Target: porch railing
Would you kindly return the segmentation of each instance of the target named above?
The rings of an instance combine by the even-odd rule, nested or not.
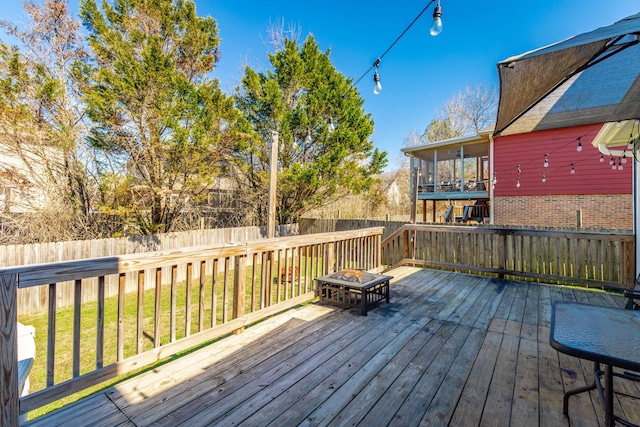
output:
[[[398,230],[382,242],[383,264],[392,267],[402,265],[420,265],[466,272],[495,274],[501,277],[508,276],[611,289],[624,289],[633,287],[635,278],[635,238],[633,234],[619,233],[554,231],[481,226],[441,226],[408,224]]]
[[[197,247],[175,250],[0,269],[0,393],[3,409],[0,425],[18,425],[19,415],[109,379],[140,368],[194,346],[230,333],[240,333],[245,326],[315,297],[314,278],[346,267],[373,270],[381,266],[382,227],[349,231],[285,237],[244,243]],[[46,388],[19,398],[16,329],[18,288],[48,287],[48,329],[36,334],[46,334],[47,349],[38,349],[38,357],[46,357]],[[71,338],[56,334],[57,313],[56,296],[67,284],[73,287],[74,297]],[[105,284],[111,276],[117,277],[119,291],[116,297],[105,298]],[[66,357],[72,360],[69,372],[57,372],[58,360]],[[88,290],[98,295],[92,308],[87,306],[82,296]],[[127,284],[133,280],[138,291],[126,293]],[[153,282],[151,289],[147,289],[149,280]],[[162,304],[168,300],[168,311]],[[118,313],[109,319],[108,313]]]

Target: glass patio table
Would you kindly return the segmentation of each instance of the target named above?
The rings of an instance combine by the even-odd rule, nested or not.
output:
[[[592,384],[565,392],[563,402],[563,414],[568,417],[568,400],[570,396],[583,392],[598,389],[605,412],[607,426],[614,426],[616,422],[628,426],[636,426],[614,414],[614,377],[620,377],[638,381],[640,376],[629,372],[619,373],[612,372],[614,367],[636,372],[640,372],[640,311],[627,310],[563,301],[556,301],[553,306],[550,333],[550,343],[552,347],[563,353],[594,362],[594,380]],[[605,383],[603,388],[600,379],[604,375]],[[604,370],[599,366],[604,364]]]

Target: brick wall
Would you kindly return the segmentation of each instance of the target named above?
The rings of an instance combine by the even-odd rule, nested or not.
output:
[[[538,196],[510,196],[496,197],[494,201],[495,207],[495,216],[494,221],[496,225],[554,227],[565,228],[577,228],[577,210],[582,210],[582,228],[599,228],[611,230],[633,230],[633,198],[631,194],[610,194],[606,195],[560,195]]]

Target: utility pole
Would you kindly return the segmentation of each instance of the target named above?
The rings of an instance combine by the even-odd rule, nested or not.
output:
[[[279,135],[277,131],[272,131],[271,149],[270,166],[269,183],[268,206],[267,238],[271,238],[275,237],[275,220],[276,198],[277,168],[278,146],[278,141]]]

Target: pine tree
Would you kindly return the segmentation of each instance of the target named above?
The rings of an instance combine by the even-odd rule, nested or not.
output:
[[[211,17],[197,17],[195,3],[191,0],[115,0],[112,6],[103,1],[101,10],[95,0],[81,0],[80,14],[89,33],[89,43],[95,58],[95,63],[85,64],[82,70],[85,80],[84,92],[89,116],[95,124],[90,133],[90,141],[106,153],[111,172],[103,177],[102,188],[106,198],[104,209],[128,217],[143,234],[173,231],[180,214],[197,203],[218,176],[221,163],[237,135],[236,128],[241,116],[233,105],[233,99],[222,94],[217,80],[208,78],[219,58],[219,40],[217,22]]]
[[[274,129],[279,135],[276,220],[281,224],[296,222],[306,211],[333,202],[350,193],[358,193],[369,190],[386,164],[386,154],[374,148],[370,139],[374,125],[370,115],[364,113],[362,100],[349,80],[336,70],[329,57],[330,52],[321,52],[313,36],[309,35],[300,47],[294,39],[285,38],[281,48],[268,56],[273,69],[261,74],[247,66],[237,98],[238,107],[252,125],[254,138],[237,147],[236,162],[242,172],[242,182],[246,185],[244,193],[258,210],[263,221],[266,214],[266,204],[257,202],[267,191],[271,133]]]

